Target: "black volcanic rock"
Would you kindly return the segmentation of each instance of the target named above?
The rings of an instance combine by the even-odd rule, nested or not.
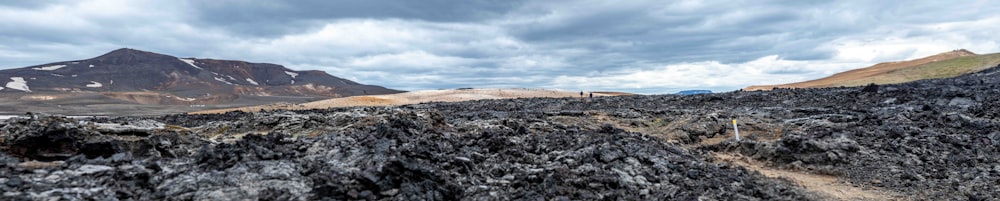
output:
[[[7,83],[0,93],[23,92],[149,92],[160,93],[166,96],[176,96],[178,100],[189,100],[229,94],[241,96],[291,96],[336,97],[370,94],[385,94],[402,92],[378,86],[365,85],[333,76],[321,71],[295,71],[282,66],[273,64],[226,60],[183,58],[138,50],[123,48],[86,60],[60,62],[14,69],[0,70],[0,83]]]
[[[711,94],[601,97],[593,99],[567,98],[532,98],[420,104],[388,107],[363,107],[253,113],[233,112],[223,114],[77,119],[38,115],[0,121],[0,191],[2,200],[490,200],[1000,200],[1000,120],[1000,67],[958,77],[870,87],[857,87],[716,93]],[[836,182],[823,182],[821,186],[797,185],[794,177],[772,178],[760,173],[759,169],[718,158],[721,153],[755,161],[771,170],[838,178]],[[856,188],[886,196],[867,199],[848,197],[855,191],[822,192],[827,185]],[[732,119],[739,119],[743,140],[731,139],[728,127]]]

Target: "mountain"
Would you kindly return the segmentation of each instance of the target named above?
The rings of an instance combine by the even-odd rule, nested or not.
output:
[[[98,94],[111,99],[141,104],[187,105],[228,103],[242,97],[279,97],[283,96],[332,98],[359,95],[400,93],[400,91],[372,85],[366,85],[333,76],[321,71],[296,71],[274,64],[227,60],[183,58],[139,50],[122,48],[91,59],[59,62],[13,69],[0,70],[0,83],[7,83],[1,86],[0,94],[14,94],[31,99],[31,94],[45,94],[53,99],[81,94]]]
[[[881,63],[868,67],[851,70],[835,74],[828,77],[807,81],[786,84],[750,86],[743,89],[747,91],[768,90],[775,88],[815,88],[849,86],[860,86],[872,83],[877,84],[887,84],[900,83],[926,79],[947,78],[975,72],[1000,64],[1000,53],[980,55],[964,49],[960,49],[913,60]]]

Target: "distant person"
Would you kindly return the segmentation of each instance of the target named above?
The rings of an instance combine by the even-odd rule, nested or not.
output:
[[[593,100],[593,96],[594,97],[592,92],[588,94],[590,95],[589,96],[590,100]]]
[[[582,90],[580,93],[580,97],[583,98],[584,97],[584,93]]]

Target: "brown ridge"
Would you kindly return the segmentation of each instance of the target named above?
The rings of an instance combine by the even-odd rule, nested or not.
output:
[[[886,62],[863,68],[856,69],[843,72],[819,79],[793,83],[773,85],[761,85],[751,86],[744,88],[745,91],[768,90],[776,88],[810,88],[837,87],[854,80],[873,77],[883,75],[897,70],[909,68],[933,62],[948,60],[962,57],[978,55],[970,51],[963,49],[959,49],[913,60],[892,62]]]

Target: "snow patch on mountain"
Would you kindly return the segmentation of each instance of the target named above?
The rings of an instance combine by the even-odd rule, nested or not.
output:
[[[92,64],[90,64],[89,67],[91,68],[96,67]]]
[[[230,80],[237,81],[235,80],[238,80],[233,77],[229,75],[223,75],[215,72],[211,72],[215,75],[218,76],[224,76],[228,78]]]
[[[27,92],[31,92],[28,85],[27,84],[26,80],[22,77],[11,77],[10,79],[13,81],[6,83],[5,87],[9,88],[23,91]]]
[[[284,73],[292,77],[292,81],[291,79],[290,84],[294,84],[295,82],[295,80],[294,80],[299,74],[294,72],[284,71]]]
[[[254,85],[259,85],[257,82],[249,78],[246,78],[246,81]]]
[[[93,88],[98,88],[104,86],[101,83],[93,81],[89,81],[91,82],[91,84],[87,84],[84,86],[88,87]]]
[[[54,65],[50,66],[47,66],[43,67],[33,68],[35,70],[43,70],[47,71],[56,70],[64,67],[67,65]]]
[[[183,101],[194,101],[197,99],[193,98],[188,98],[178,97],[174,97],[175,99]]]
[[[178,59],[188,64],[193,67],[198,69],[202,69],[202,68],[196,65],[195,66],[195,61],[191,59],[187,59],[179,58]]]
[[[226,81],[226,79],[219,77],[214,77],[215,80],[231,85],[236,85],[230,82]]]

